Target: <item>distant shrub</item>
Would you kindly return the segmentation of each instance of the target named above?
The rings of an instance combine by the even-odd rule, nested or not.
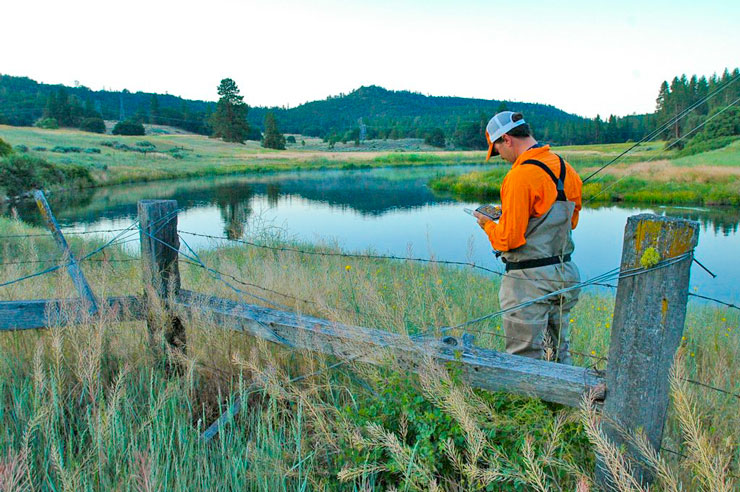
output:
[[[28,152],[29,148],[25,145],[21,144],[17,145],[13,148],[18,152],[19,152],[23,153]]]
[[[81,120],[80,126],[80,130],[89,132],[98,133],[105,133],[106,129],[105,124],[102,118],[93,117],[91,118],[85,118]]]
[[[36,151],[43,152],[47,150],[47,148],[42,146],[34,146],[32,150]]]
[[[675,154],[675,157],[682,157],[719,149],[727,146],[740,138],[737,136],[726,136],[710,139],[692,139],[682,150]]]
[[[290,135],[286,137],[286,143],[296,144],[296,140],[295,136],[291,135]]]
[[[428,133],[427,133],[424,139],[424,142],[429,145],[436,147],[443,148],[445,147],[445,136],[443,130],[440,128],[435,128]]]
[[[35,126],[39,128],[50,129],[58,129],[59,127],[57,120],[54,118],[42,118],[35,123]]]
[[[20,195],[28,190],[62,184],[68,181],[76,181],[81,184],[93,183],[93,181],[88,169],[79,165],[57,166],[41,158],[20,154],[13,154],[0,160],[0,185],[8,196]]]
[[[63,153],[79,153],[83,152],[83,149],[79,147],[73,146],[56,146],[50,150],[52,151],[50,152]]]
[[[119,121],[114,127],[112,131],[113,135],[145,135],[145,130],[142,124],[138,122],[134,121],[127,120],[125,121]]]
[[[154,148],[155,146],[154,144],[148,141],[137,141],[136,144],[136,146],[141,147],[147,147]]]
[[[12,146],[0,138],[0,157],[2,157],[10,154],[14,151],[13,150]]]
[[[98,148],[86,148],[84,151],[85,153],[90,154],[100,154],[101,152],[102,151]]]

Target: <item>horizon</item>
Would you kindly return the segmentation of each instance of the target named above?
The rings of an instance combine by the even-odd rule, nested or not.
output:
[[[740,32],[735,25],[740,15],[740,4],[726,0],[715,0],[699,5],[694,2],[661,0],[647,4],[631,0],[618,4],[585,2],[545,3],[534,8],[513,8],[506,3],[468,0],[453,5],[437,0],[378,1],[372,2],[321,0],[309,6],[295,0],[278,2],[218,0],[203,8],[197,3],[131,1],[125,9],[88,0],[61,2],[33,0],[6,6],[7,19],[34,19],[35,32],[29,37],[27,22],[10,22],[0,33],[0,42],[15,47],[5,53],[1,72],[28,77],[39,82],[74,86],[75,81],[93,90],[124,90],[176,95],[189,100],[216,101],[219,80],[229,77],[237,83],[246,103],[253,107],[292,107],[372,85],[438,97],[455,97],[546,104],[583,117],[653,113],[660,84],[682,74],[708,77],[739,65]]]

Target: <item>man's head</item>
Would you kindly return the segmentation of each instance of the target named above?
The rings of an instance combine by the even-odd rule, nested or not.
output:
[[[486,137],[489,147],[486,161],[488,161],[492,155],[500,155],[505,160],[513,163],[521,153],[536,143],[531,133],[530,127],[524,120],[522,114],[509,111],[504,111],[497,114],[489,120],[486,129]]]

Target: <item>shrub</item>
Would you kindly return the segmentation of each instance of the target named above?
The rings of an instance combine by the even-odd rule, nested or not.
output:
[[[424,141],[427,144],[435,147],[444,148],[445,146],[445,136],[443,130],[440,128],[435,128],[425,136]]]
[[[31,189],[47,187],[53,185],[57,185],[76,180],[81,184],[91,184],[93,181],[88,169],[83,166],[74,165],[64,166],[57,166],[40,158],[22,154],[13,154],[0,160],[0,187],[4,188],[6,194],[10,196],[18,195]]]
[[[689,141],[689,143],[683,149],[676,153],[674,157],[682,157],[719,149],[725,147],[738,140],[738,136],[727,136],[709,139],[705,139],[699,138],[701,134]]]
[[[136,146],[141,147],[147,147],[154,148],[155,146],[154,144],[148,141],[137,141],[136,144]]]
[[[127,120],[125,121],[119,121],[114,127],[112,131],[113,135],[145,135],[145,130],[142,124],[135,121]]]
[[[2,157],[11,154],[13,151],[12,146],[4,141],[4,140],[0,139],[0,157]]]
[[[15,150],[22,153],[28,152],[28,150],[29,150],[27,146],[22,144],[20,144],[15,146]]]
[[[106,129],[105,124],[102,118],[93,117],[91,118],[84,118],[81,122],[80,126],[80,130],[85,131],[96,133],[105,133]]]
[[[68,146],[56,146],[50,150],[52,151],[50,152],[63,153],[80,153],[84,150],[83,149],[79,147],[72,146],[66,147]]]
[[[58,129],[59,127],[57,120],[54,118],[42,118],[35,123],[35,126],[39,128],[50,129]]]
[[[47,150],[47,148],[42,146],[34,146],[32,150],[36,151],[43,152]]]
[[[98,148],[88,148],[84,150],[85,153],[90,154],[100,154],[101,152],[102,151]]]
[[[291,135],[286,137],[286,143],[296,144],[296,137]]]

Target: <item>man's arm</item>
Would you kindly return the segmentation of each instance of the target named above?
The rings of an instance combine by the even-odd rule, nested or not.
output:
[[[486,233],[493,248],[498,251],[508,251],[523,245],[526,241],[524,237],[530,214],[530,190],[526,183],[519,183],[515,176],[510,174],[505,179],[501,189],[502,209],[502,215],[497,223],[480,214],[475,215],[479,224]]]

